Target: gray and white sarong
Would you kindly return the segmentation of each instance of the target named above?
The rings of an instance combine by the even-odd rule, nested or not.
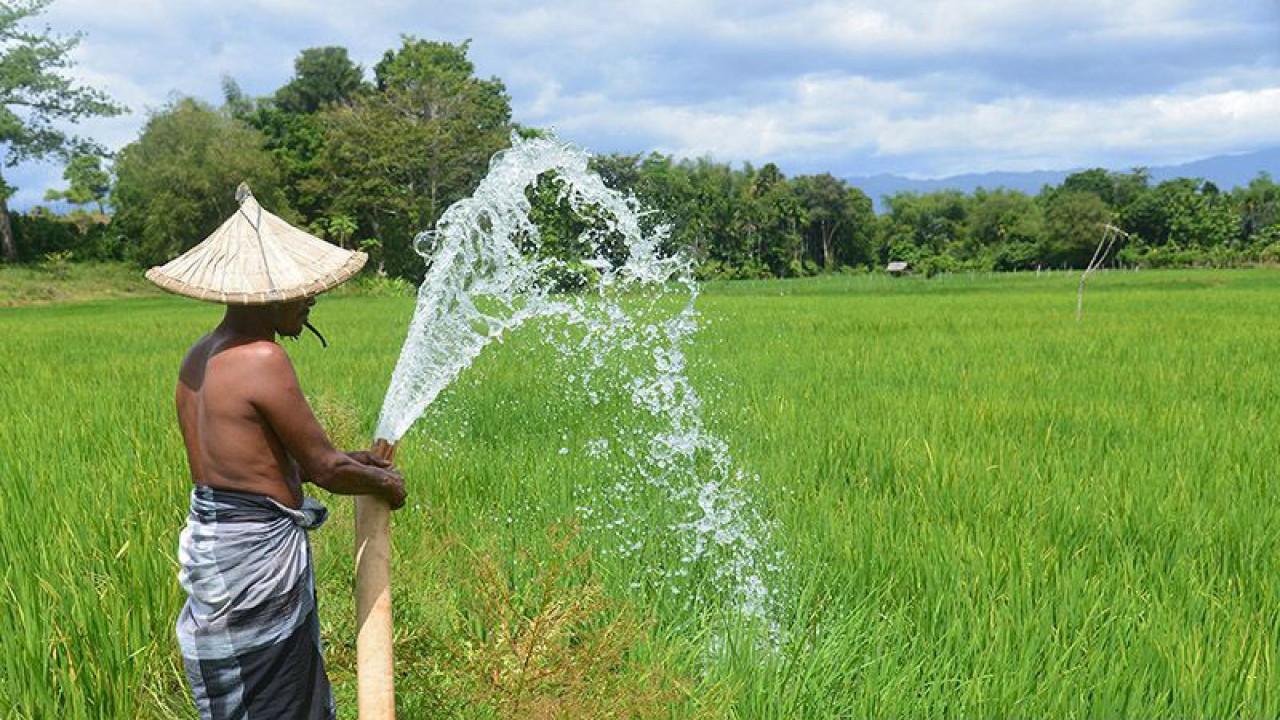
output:
[[[217,490],[199,485],[192,491],[189,518],[179,541],[180,583],[189,595],[177,621],[176,630],[195,702],[202,720],[330,720],[336,716],[330,686],[324,667],[316,608],[314,576],[307,532],[321,525],[327,517],[327,508],[309,497],[299,509],[290,508],[266,496]]]

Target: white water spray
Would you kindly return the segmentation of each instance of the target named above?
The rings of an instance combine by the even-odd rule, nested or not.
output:
[[[434,400],[492,342],[529,320],[558,318],[575,331],[551,338],[563,354],[584,359],[578,384],[594,404],[610,393],[625,393],[632,410],[649,419],[643,435],[621,426],[589,444],[588,453],[603,458],[609,449],[624,446],[617,459],[602,464],[611,475],[611,492],[581,499],[583,522],[609,529],[623,555],[637,550],[655,534],[634,529],[628,511],[641,494],[657,493],[676,519],[658,534],[677,543],[682,567],[652,569],[671,592],[680,593],[679,579],[700,564],[703,579],[740,612],[773,627],[771,577],[776,571],[776,557],[770,554],[771,525],[757,510],[745,486],[752,478],[732,466],[726,445],[703,427],[700,399],[686,377],[684,346],[697,327],[696,289],[685,258],[660,253],[668,234],[665,225],[645,230],[638,202],[609,188],[588,167],[588,154],[551,138],[512,138],[513,147],[497,155],[473,196],[448,208],[434,232],[419,234],[414,247],[430,265],[380,415],[376,436],[396,443]],[[526,192],[550,172],[562,201],[589,224],[580,241],[588,250],[581,262],[595,274],[593,291],[574,295],[554,293],[553,277],[569,265],[545,252]],[[656,321],[647,313],[675,288],[685,293],[677,311]],[[619,355],[629,358],[622,368],[615,361]]]

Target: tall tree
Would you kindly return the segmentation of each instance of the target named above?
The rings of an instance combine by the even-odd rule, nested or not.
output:
[[[997,270],[1009,270],[1033,267],[1044,256],[1044,220],[1043,209],[1035,199],[1019,191],[1005,189],[987,190],[980,188],[973,195],[968,220],[969,240],[978,256],[990,258],[990,267]]]
[[[953,190],[943,190],[930,193],[899,192],[886,199],[889,207],[887,222],[884,226],[892,243],[901,250],[906,245],[914,245],[917,250],[916,257],[943,253],[952,244],[964,244],[968,230],[966,223],[969,198],[961,192]],[[909,253],[892,259],[913,259]]]
[[[860,189],[847,187],[846,182],[827,173],[796,177],[791,183],[796,196],[806,211],[807,219],[804,230],[808,255],[827,271],[839,266],[866,263],[870,261],[874,214],[871,201]]]
[[[327,214],[342,213],[356,218],[363,232],[383,242],[387,271],[418,279],[424,270],[409,245],[414,233],[429,229],[450,204],[468,195],[479,182],[493,153],[507,144],[511,128],[509,98],[500,80],[477,78],[466,54],[468,45],[431,42],[405,37],[400,49],[388,52],[375,68],[376,91],[356,98],[348,106],[332,105],[321,117],[325,132],[325,142],[316,192],[329,200]]]
[[[295,219],[281,192],[280,174],[270,154],[262,149],[263,135],[232,117],[192,98],[179,100],[150,118],[138,139],[121,150],[116,161],[117,180],[112,197],[115,211],[111,227],[125,240],[125,257],[143,265],[161,262],[202,240],[236,209],[235,193],[238,183],[247,181],[262,205],[287,219]]]
[[[1267,172],[1261,172],[1244,188],[1238,188],[1232,193],[1241,215],[1241,225],[1242,235],[1245,240],[1251,242],[1262,236],[1263,232],[1276,228],[1280,223],[1280,185],[1275,182]]]
[[[1045,259],[1053,265],[1062,264],[1072,267],[1083,267],[1087,265],[1104,231],[1104,225],[1111,216],[1105,201],[1094,192],[1087,190],[1075,190],[1055,193],[1046,197],[1045,228],[1047,246]]]
[[[851,266],[864,265],[874,265],[874,249],[876,218],[873,201],[864,191],[856,187],[849,187],[846,192],[848,198],[847,205],[848,230],[842,241],[836,245],[836,264]]]
[[[743,229],[748,231],[751,242],[751,260],[763,263],[770,274],[781,276],[796,276],[806,274],[803,262],[804,245],[802,229],[808,220],[806,210],[798,200],[782,172],[774,163],[767,163],[756,172],[747,167],[748,181],[743,188],[744,218]]]
[[[330,46],[304,49],[294,61],[295,76],[275,93],[274,105],[283,112],[310,115],[328,104],[348,102],[366,89],[363,69],[349,58],[347,48]]]
[[[289,203],[309,223],[325,222],[328,205],[325,186],[317,177],[326,138],[320,115],[325,110],[336,105],[348,105],[371,88],[364,78],[364,69],[349,58],[346,48],[330,46],[304,49],[294,61],[294,76],[270,97],[255,102],[246,97],[232,78],[224,78],[223,89],[226,111],[262,132],[266,138],[266,148],[274,155],[284,174],[284,186]]]
[[[1115,206],[1115,186],[1112,174],[1102,168],[1094,168],[1080,171],[1068,175],[1057,189],[1058,192],[1070,193],[1091,192],[1109,206]]]
[[[847,207],[849,199],[846,183],[827,173],[818,175],[797,177],[791,182],[794,192],[807,213],[808,220],[805,231],[809,255],[818,257],[823,269],[832,269],[835,265],[835,251],[836,239],[847,221]]]
[[[102,152],[92,141],[69,135],[56,124],[62,122],[74,123],[87,117],[117,115],[126,109],[114,103],[101,91],[77,85],[66,73],[72,65],[70,53],[80,41],[81,35],[55,36],[48,27],[35,31],[25,28],[24,22],[42,12],[52,0],[11,0],[0,4],[0,143],[5,149],[4,166],[12,167],[23,161],[57,155],[65,157],[78,153]],[[0,177],[0,242],[6,260],[13,262],[19,257],[6,202],[15,190]]]

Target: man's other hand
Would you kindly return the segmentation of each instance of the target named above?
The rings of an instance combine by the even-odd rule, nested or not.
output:
[[[393,510],[401,508],[405,504],[406,493],[403,477],[398,469],[394,468],[391,462],[365,450],[359,450],[345,453],[353,460],[362,464],[379,469],[378,494],[386,500]]]
[[[364,465],[370,465],[381,468],[387,468],[391,467],[391,462],[372,453],[366,450],[351,451],[346,453],[350,458]]]
[[[399,470],[393,467],[388,466],[381,471],[382,479],[379,494],[387,501],[392,510],[400,509],[405,503],[406,493],[404,479]]]

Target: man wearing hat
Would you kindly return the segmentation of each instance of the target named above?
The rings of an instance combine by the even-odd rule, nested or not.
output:
[[[188,595],[176,628],[196,705],[202,718],[332,719],[335,711],[321,651],[308,532],[325,522],[327,508],[302,494],[302,482],[311,482],[335,494],[378,494],[398,509],[405,500],[403,477],[388,463],[365,452],[336,451],[302,394],[291,363],[276,336],[296,337],[306,327],[314,296],[352,278],[367,261],[364,253],[346,251],[295,228],[260,207],[245,185],[240,185],[238,211],[202,243],[167,264],[147,271],[147,278],[171,292],[228,305],[222,323],[192,346],[181,364],[176,395],[177,412],[194,485],[188,519],[179,543],[179,580]]]

